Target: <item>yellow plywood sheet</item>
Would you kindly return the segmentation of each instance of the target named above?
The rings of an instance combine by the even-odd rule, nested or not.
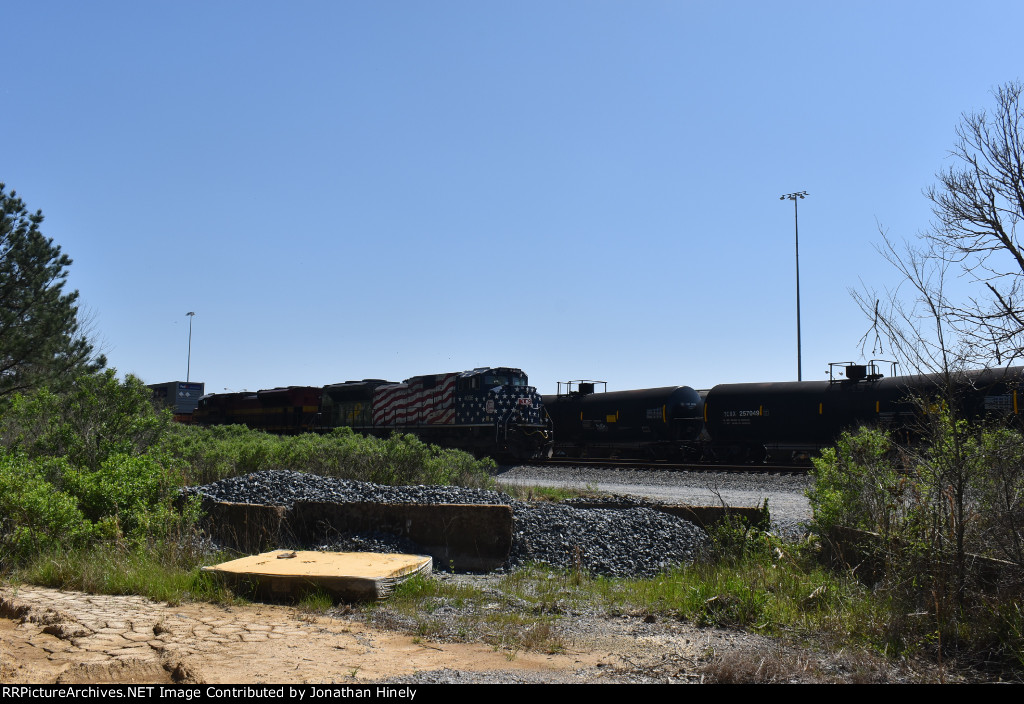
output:
[[[244,557],[205,569],[233,573],[254,573],[278,576],[351,576],[369,578],[396,577],[419,571],[424,562],[430,563],[432,558],[414,555],[375,553],[351,553],[280,550]]]
[[[245,581],[252,583],[258,590],[276,595],[295,594],[310,586],[322,588],[343,597],[380,599],[390,594],[396,584],[416,574],[430,574],[433,560],[427,556],[375,553],[350,553],[279,550],[246,557],[204,568],[204,571],[218,573],[236,582]]]

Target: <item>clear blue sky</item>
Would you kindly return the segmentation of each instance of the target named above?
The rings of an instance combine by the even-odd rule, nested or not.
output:
[[[778,196],[799,189],[811,193],[799,209],[804,379],[821,379],[829,361],[860,359],[858,341],[869,326],[847,292],[862,281],[881,287],[894,279],[875,250],[881,225],[894,237],[913,237],[931,218],[922,191],[946,164],[960,113],[993,106],[992,88],[1022,76],[1024,2],[904,2],[460,1],[176,2],[7,0],[3,14],[0,179],[46,217],[44,229],[74,260],[70,274],[112,366],[152,383],[186,378],[189,311],[195,311],[190,376],[214,391],[408,376],[486,366],[521,366],[544,394],[560,379],[604,379],[614,389],[796,379],[793,205]]]

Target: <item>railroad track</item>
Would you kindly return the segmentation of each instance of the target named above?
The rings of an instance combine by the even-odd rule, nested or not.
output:
[[[633,470],[674,471],[715,472],[798,474],[805,474],[812,468],[808,465],[752,464],[741,464],[677,463],[666,461],[596,458],[575,458],[563,457],[532,461],[530,464],[534,466],[570,466]]]

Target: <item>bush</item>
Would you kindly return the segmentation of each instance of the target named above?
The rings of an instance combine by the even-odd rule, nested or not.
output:
[[[62,480],[71,470],[66,460],[58,458],[31,460],[21,454],[2,453],[0,457],[0,566],[7,567],[36,553],[61,546],[74,547],[82,544],[94,535],[93,526],[80,509],[75,497],[59,489]]]
[[[175,460],[186,474],[190,484],[205,484],[225,478],[268,469],[284,469],[390,485],[413,484],[456,484],[488,486],[492,483],[489,471],[495,467],[492,460],[477,460],[467,453],[424,443],[413,435],[396,434],[384,439],[357,434],[350,428],[339,428],[326,435],[306,434],[291,436],[275,436],[241,426],[217,426],[211,427],[175,426],[164,436],[159,449],[162,454]]]
[[[98,374],[82,377],[67,392],[57,395],[44,388],[25,394],[16,394],[0,415],[0,442],[10,450],[24,453],[30,457],[65,457],[72,465],[96,469],[113,454],[136,455],[144,453],[158,441],[170,423],[170,413],[157,413],[152,404],[150,391],[140,380],[130,375],[122,381],[117,381],[115,369]]]
[[[0,415],[0,439],[6,447],[0,464],[3,516],[0,520],[0,543],[5,563],[20,562],[32,555],[57,547],[75,549],[93,540],[138,543],[176,539],[198,516],[194,505],[181,512],[172,507],[182,483],[173,461],[153,448],[168,426],[170,416],[153,410],[148,389],[134,376],[118,382],[113,369],[103,373],[83,377],[61,395],[44,389],[13,396],[4,406]]]
[[[1001,428],[983,434],[980,441],[979,451],[984,460],[984,470],[975,486],[977,504],[985,509],[979,513],[975,524],[976,534],[971,537],[993,555],[1008,560],[1019,566],[1024,567],[1024,458],[1024,438],[1019,431]]]
[[[815,484],[808,494],[817,530],[825,536],[838,526],[852,527],[888,535],[893,527],[899,524],[908,504],[908,487],[905,475],[899,471],[900,458],[896,446],[884,431],[864,428],[856,433],[843,433],[837,442],[836,447],[823,450],[820,457],[813,459]]]
[[[1019,432],[1003,428],[974,427],[952,415],[943,404],[929,404],[918,443],[900,446],[882,431],[869,429],[843,434],[834,449],[826,450],[814,462],[815,488],[808,492],[816,530],[826,541],[843,528],[856,528],[877,534],[877,538],[861,540],[859,575],[872,581],[878,595],[889,600],[892,617],[880,639],[890,645],[936,647],[945,652],[955,649],[996,658],[1018,660],[1024,652],[1024,624],[1020,603],[1024,588],[1022,581],[1021,519],[1024,515],[1024,441]],[[1011,561],[1017,568],[995,562],[992,557]]]
[[[66,483],[69,493],[76,497],[80,509],[88,520],[106,527],[106,534],[111,537],[123,536],[138,540],[151,535],[164,534],[175,521],[177,515],[171,506],[180,486],[173,474],[151,457],[119,454],[108,457],[98,469],[74,469],[67,474]]]
[[[710,526],[708,530],[713,558],[720,563],[736,565],[746,561],[773,560],[783,547],[781,539],[757,526],[751,524],[745,516],[727,512],[723,518]],[[764,525],[768,525],[770,521],[768,511],[768,502],[766,498],[763,505],[765,513]]]

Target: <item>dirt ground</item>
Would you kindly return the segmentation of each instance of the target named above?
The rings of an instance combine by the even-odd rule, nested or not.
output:
[[[263,604],[225,606],[202,603],[170,605],[135,596],[105,596],[27,586],[0,586],[0,684],[357,684],[395,682],[538,683],[871,682],[957,681],[940,673],[894,665],[879,658],[850,652],[812,652],[754,634],[626,615],[572,619],[565,624],[568,647],[558,654],[502,650],[482,643],[433,642],[396,631],[380,630],[355,618],[314,615],[293,607]]]
[[[314,616],[291,607],[257,604],[230,607],[199,603],[171,606],[132,596],[103,596],[25,586],[0,590],[0,683],[129,683],[357,683],[374,682],[441,669],[467,673],[502,673],[497,679],[519,672],[532,681],[571,682],[596,681],[635,665],[636,638],[605,638],[603,643],[580,644],[579,649],[559,654],[502,651],[483,644],[430,643],[408,635],[378,630],[358,622]]]

